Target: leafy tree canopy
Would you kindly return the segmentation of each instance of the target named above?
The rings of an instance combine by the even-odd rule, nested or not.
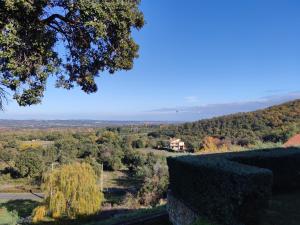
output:
[[[73,88],[77,83],[85,93],[92,93],[97,91],[95,79],[101,72],[106,71],[110,73],[120,70],[128,70],[132,68],[134,58],[138,57],[138,46],[132,38],[132,29],[141,29],[144,24],[143,14],[138,7],[141,0],[38,0],[0,0],[0,94],[7,88],[14,92],[14,97],[21,106],[36,104],[41,102],[45,88],[47,78],[54,74],[57,78],[56,86],[68,89]],[[60,53],[56,49],[64,49]],[[2,94],[0,98],[2,104],[3,98]]]
[[[202,145],[205,145],[205,137],[209,136],[223,139],[225,138],[231,140],[233,144],[236,144],[244,146],[256,143],[260,141],[267,142],[284,142],[293,135],[300,132],[300,100],[295,100],[283,104],[270,107],[266,109],[254,111],[255,112],[240,113],[208,119],[197,121],[195,122],[169,126],[160,131],[162,136],[168,133],[174,132],[176,136],[186,140],[198,142],[202,141]]]
[[[34,178],[32,177],[37,177],[41,176],[43,169],[43,162],[41,157],[37,154],[33,152],[25,151],[24,153],[20,154],[15,163],[17,168],[19,172],[22,177],[29,177]]]

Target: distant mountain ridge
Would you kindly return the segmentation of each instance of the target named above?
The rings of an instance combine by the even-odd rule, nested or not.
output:
[[[300,132],[300,99],[297,100],[291,101],[264,109],[251,112],[235,114],[207,119],[181,125],[174,126],[175,133],[181,136],[193,136],[198,139],[202,139],[206,136],[214,136],[224,138],[229,138],[235,142],[253,142],[257,141],[272,142],[285,142],[289,137],[298,132]]]

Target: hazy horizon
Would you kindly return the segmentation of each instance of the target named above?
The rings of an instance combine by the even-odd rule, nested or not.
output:
[[[222,103],[216,104],[210,104],[202,106],[186,107],[164,108],[151,110],[151,111],[140,112],[140,113],[133,116],[128,115],[124,119],[124,115],[120,117],[113,118],[108,116],[105,118],[96,115],[84,116],[81,115],[76,117],[77,116],[73,114],[69,115],[34,115],[36,116],[28,115],[8,115],[0,118],[6,120],[77,120],[111,121],[133,121],[140,122],[138,121],[161,122],[188,122],[195,121],[203,119],[207,119],[219,116],[227,115],[237,113],[245,112],[249,112],[266,108],[272,106],[295,100],[300,99],[300,92],[296,92],[281,96],[280,95],[270,96],[266,96],[262,98],[255,101],[241,102]]]
[[[97,79],[99,90],[96,94],[84,94],[78,87],[71,90],[65,90],[54,88],[54,78],[50,77],[42,104],[29,107],[19,107],[10,95],[8,104],[0,115],[0,119],[84,119],[107,120],[143,120],[176,121],[190,121],[238,112],[250,111],[266,107],[286,101],[300,98],[299,82],[300,60],[300,16],[299,11],[300,1],[265,1],[255,0],[246,2],[233,0],[225,1],[192,1],[187,4],[180,1],[167,0],[161,1],[142,1],[141,8],[147,22],[143,29],[138,32],[134,31],[134,38],[140,46],[139,58],[135,60],[133,69],[129,71],[121,71],[112,76],[105,72]],[[63,50],[57,45],[58,52],[64,54]]]

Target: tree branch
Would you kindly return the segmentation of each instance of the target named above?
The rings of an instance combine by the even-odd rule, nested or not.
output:
[[[58,27],[51,25],[53,24],[49,24],[48,26],[60,33],[60,32],[63,33],[62,30],[61,31]]]
[[[57,26],[55,26],[52,24],[48,24],[48,26],[60,33],[64,36],[67,41],[69,46],[71,46],[70,43],[69,38],[66,32],[60,27],[58,23],[53,23]]]
[[[67,18],[59,14],[52,14],[52,15],[45,19],[41,20],[42,23],[49,25],[49,24],[57,19],[59,19],[63,21],[72,25],[76,24],[75,23],[74,21],[70,20]]]

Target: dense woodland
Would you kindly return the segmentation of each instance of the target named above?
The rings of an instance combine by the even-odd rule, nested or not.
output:
[[[181,137],[194,148],[198,148],[202,143],[205,137],[210,136],[222,139],[226,139],[233,144],[244,146],[257,144],[259,142],[274,142],[272,143],[285,142],[290,137],[300,131],[300,100],[296,100],[287,103],[261,110],[245,113],[241,113],[225,116],[218,117],[211,119],[206,119],[191,123],[186,123],[182,125],[173,125],[161,130],[160,133],[169,134],[167,135]]]
[[[0,132],[0,190],[6,192],[42,192],[46,195],[44,202],[33,211],[32,221],[41,221],[48,216],[55,219],[74,218],[83,215],[95,215],[100,212],[102,207],[137,209],[145,207],[154,207],[160,205],[165,198],[168,185],[168,169],[166,163],[166,158],[152,153],[137,152],[137,148],[153,148],[156,143],[151,144],[152,138],[148,138],[146,130],[153,128],[146,127],[123,127],[117,128],[85,129],[49,130],[24,130]],[[103,189],[103,185],[108,187],[107,182],[117,182],[111,189]],[[75,201],[72,196],[79,190],[84,196],[77,196]],[[127,188],[117,183],[128,183]],[[98,190],[93,192],[81,189],[85,187],[89,190]],[[91,200],[95,207],[91,208]],[[102,173],[106,174],[105,180]],[[105,195],[100,195],[101,191]]]
[[[158,156],[152,153],[147,154],[140,153],[135,149],[147,147],[153,148],[156,142],[151,144],[152,139],[147,138],[146,127],[142,128],[135,128],[126,127],[122,128],[105,128],[85,131],[76,129],[52,131],[50,130],[38,130],[12,131],[0,133],[0,156],[1,166],[0,185],[18,181],[29,183],[38,187],[44,182],[45,175],[54,169],[59,168],[65,165],[70,165],[76,163],[84,163],[91,166],[97,178],[99,186],[102,171],[126,171],[129,179],[136,181],[136,188],[127,194],[125,203],[131,201],[131,207],[152,206],[159,204],[160,200],[165,198],[168,182],[168,174],[165,157]]]

